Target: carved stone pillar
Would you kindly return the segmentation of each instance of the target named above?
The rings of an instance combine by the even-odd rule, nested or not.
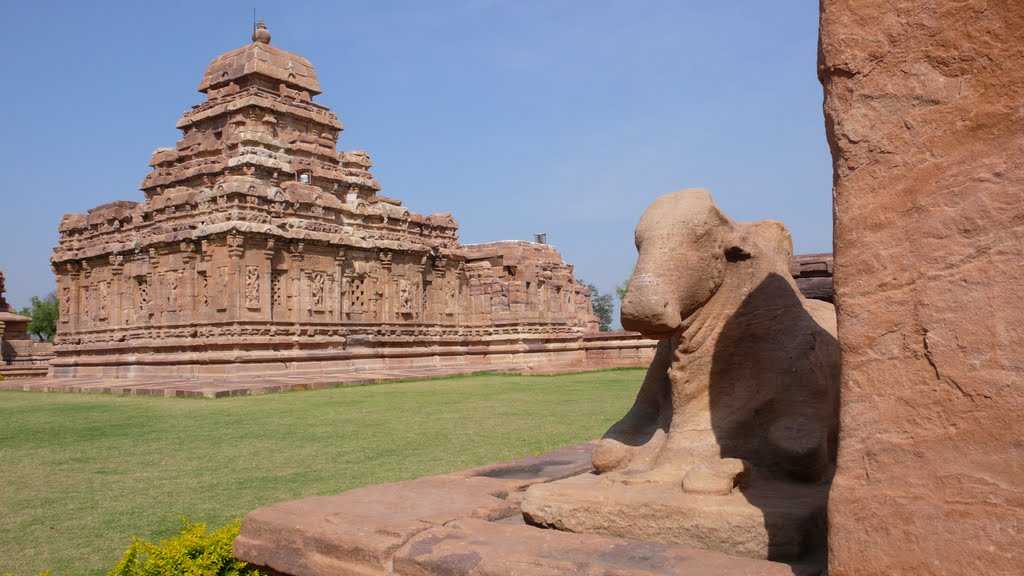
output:
[[[290,246],[290,263],[288,273],[288,291],[292,306],[291,320],[296,323],[301,322],[301,312],[303,308],[301,268],[304,257],[304,242],[293,242]]]
[[[419,260],[415,267],[415,283],[412,288],[414,301],[412,307],[414,311],[415,320],[419,322],[425,322],[428,310],[432,310],[427,301],[430,296],[428,289],[430,282],[426,275],[429,255],[425,253]]]
[[[273,313],[272,309],[273,305],[273,260],[275,253],[275,238],[268,238],[263,253],[264,259],[261,267],[263,276],[260,282],[261,284],[261,316],[266,321],[271,321],[273,317]]]
[[[150,248],[148,252],[149,272],[147,276],[148,294],[148,304],[144,313],[143,321],[147,326],[151,326],[160,322],[160,318],[163,307],[161,303],[164,301],[163,291],[163,287],[159,281],[160,278],[159,273],[160,264],[159,253],[156,248]]]
[[[443,255],[438,255],[433,258],[431,269],[433,280],[431,287],[432,291],[429,299],[433,313],[429,321],[444,322],[449,320],[448,312],[450,307],[449,296],[450,285],[452,279],[448,277],[447,272],[448,258]]]
[[[380,250],[378,256],[380,263],[380,277],[378,281],[377,292],[379,298],[378,313],[378,321],[385,323],[389,323],[393,320],[392,307],[392,279],[391,275],[392,267],[392,253],[388,250]]]
[[[123,292],[125,288],[123,273],[124,256],[120,254],[111,254],[109,258],[111,277],[111,289],[109,292],[111,302],[108,303],[108,312],[110,325],[114,327],[121,327],[125,322],[123,318]]]
[[[78,325],[79,330],[88,330],[93,328],[92,319],[90,312],[92,307],[94,294],[92,294],[93,288],[91,281],[92,277],[92,270],[88,260],[82,260],[79,289],[79,302]]]
[[[227,281],[228,290],[228,318],[235,321],[242,319],[242,307],[244,284],[243,256],[245,251],[243,235],[233,232],[227,235],[227,250],[230,262]]]
[[[70,294],[69,301],[69,310],[70,314],[69,323],[70,333],[77,333],[79,329],[80,299],[80,265],[73,261],[66,264],[66,268],[68,273]]]
[[[335,261],[336,293],[333,298],[336,314],[335,319],[339,322],[343,320],[345,311],[344,309],[345,291],[345,275],[344,277],[346,258],[346,253],[343,247],[335,257]]]
[[[182,286],[183,297],[179,299],[179,318],[182,323],[191,323],[197,318],[196,309],[196,264],[197,256],[195,253],[195,243],[188,241],[182,241],[179,246],[182,256],[183,271]]]

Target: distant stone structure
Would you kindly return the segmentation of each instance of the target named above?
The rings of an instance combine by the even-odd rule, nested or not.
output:
[[[380,194],[367,152],[335,150],[343,126],[333,112],[313,100],[321,91],[314,68],[305,58],[270,45],[270,34],[261,22],[250,44],[217,57],[207,68],[198,89],[207,99],[184,114],[177,124],[183,135],[173,149],[157,149],[142,185],[145,202],[118,201],[63,218],[52,260],[60,306],[54,377],[218,374],[241,369],[261,371],[343,370],[358,366],[437,364],[442,357],[454,365],[493,367],[584,366],[586,358],[584,335],[597,329],[588,291],[553,247],[542,243],[514,241],[461,246],[451,214],[419,215]],[[653,342],[626,351],[620,363],[604,354],[604,364],[638,364],[648,358]]]
[[[802,294],[807,298],[834,303],[833,271],[833,257],[831,253],[798,254],[792,258],[790,272]]]
[[[16,313],[5,297],[5,274],[0,270],[0,375],[4,378],[21,378],[45,376],[48,368],[48,363],[52,356],[52,344],[45,342],[34,342],[27,329],[32,318]]]

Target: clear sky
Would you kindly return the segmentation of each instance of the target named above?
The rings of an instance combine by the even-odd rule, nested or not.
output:
[[[16,307],[55,288],[48,261],[61,215],[120,199],[141,201],[140,184],[153,150],[176,142],[175,120],[203,96],[194,90],[211,58],[249,42],[253,6],[266,21],[276,46],[306,56],[316,66],[323,92],[318,101],[334,110],[345,125],[340,148],[369,150],[385,194],[422,213],[451,211],[460,224],[462,242],[529,238],[544,231],[582,278],[609,292],[630,274],[634,259],[632,230],[641,212],[658,195],[686,187],[708,187],[723,210],[735,220],[778,219],[790,226],[797,252],[831,251],[831,172],[816,74],[817,0],[707,2],[703,0],[520,0],[288,2],[62,2],[0,0],[3,88],[0,92],[0,269],[7,273],[8,297]]]

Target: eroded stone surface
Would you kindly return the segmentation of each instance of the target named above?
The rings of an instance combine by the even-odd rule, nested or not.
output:
[[[741,490],[734,490],[724,495],[687,493],[678,484],[666,482],[630,483],[591,474],[587,474],[564,480],[530,487],[521,508],[529,522],[542,526],[584,534],[601,534],[701,548],[751,558],[793,560],[815,555],[814,546],[824,546],[825,507],[828,490],[828,483],[802,484],[762,479]]]
[[[1024,395],[1021,372],[1024,343],[1024,226],[1024,116],[1021,105],[1024,88],[1024,3],[1018,1],[823,0],[822,4],[819,71],[825,90],[826,125],[835,167],[835,275],[842,355],[842,419],[838,470],[830,499],[830,573],[834,576],[987,574],[1024,574]]]
[[[812,568],[738,558],[677,545],[547,530],[525,525],[520,507],[521,491],[588,470],[593,444],[582,444],[541,455],[418,480],[360,488],[332,497],[309,498],[262,508],[247,515],[234,547],[237,557],[274,573],[296,576],[361,575],[473,576],[492,575],[521,576],[567,574],[647,576],[657,574],[742,575],[817,574]]]
[[[394,571],[397,576],[563,576],[567,575],[692,576],[793,576],[794,570],[788,565],[728,556],[692,548],[594,535],[571,534],[525,526],[514,526],[467,519],[419,533],[395,555]]]
[[[509,482],[491,478],[430,477],[406,482],[370,486],[346,492],[337,496],[308,498],[261,508],[246,515],[241,532],[234,545],[235,556],[248,562],[294,576],[346,574],[387,574],[393,553],[415,534],[458,518],[500,519],[518,513],[518,507],[503,499],[509,491]]]
[[[385,574],[395,551],[415,534],[457,518],[479,518],[497,520],[520,518],[521,491],[532,484],[551,481],[589,470],[593,443],[565,447],[542,455],[411,481],[365,487],[330,497],[316,497],[281,503],[254,511],[245,517],[240,535],[235,544],[236,555],[243,560],[294,576],[348,574]]]

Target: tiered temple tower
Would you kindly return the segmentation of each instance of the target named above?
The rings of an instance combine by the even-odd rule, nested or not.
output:
[[[460,362],[527,362],[528,357],[578,361],[584,333],[596,328],[588,293],[554,249],[545,244],[512,241],[461,247],[451,214],[418,215],[380,194],[368,153],[335,149],[343,126],[333,111],[313,101],[321,90],[314,68],[305,58],[270,45],[270,31],[260,22],[248,45],[219,56],[207,68],[198,89],[207,97],[178,120],[182,136],[173,149],[157,149],[142,185],[145,202],[116,202],[64,217],[53,258],[61,310],[53,376],[216,373],[244,366],[257,370],[346,369],[360,362],[439,362],[441,357],[461,357]]]

